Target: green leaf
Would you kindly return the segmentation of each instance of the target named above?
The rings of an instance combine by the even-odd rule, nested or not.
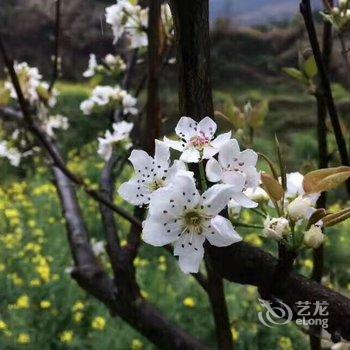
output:
[[[283,72],[287,73],[286,74],[294,79],[295,79],[302,83],[307,85],[308,84],[308,80],[307,79],[301,71],[295,68],[291,68],[285,67],[284,69],[283,67]]]
[[[280,171],[282,186],[285,192],[287,189],[287,183],[286,168],[283,157],[282,156],[281,148],[276,134],[275,136],[275,141],[277,149],[278,158],[279,162]]]
[[[311,79],[312,78],[318,74],[318,71],[316,63],[314,56],[310,56],[305,62],[303,66],[303,70],[304,70],[306,76]]]
[[[265,99],[254,106],[254,107],[250,113],[250,116],[248,120],[248,125],[253,128],[257,128],[263,126],[265,118],[269,110],[269,103],[267,99]]]

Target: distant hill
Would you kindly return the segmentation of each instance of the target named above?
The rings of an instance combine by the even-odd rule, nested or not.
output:
[[[218,18],[226,19],[234,23],[246,26],[247,25],[251,25],[264,24],[272,21],[274,22],[293,18],[294,16],[298,14],[299,8],[299,0],[244,0],[246,1],[238,0],[210,0],[211,12],[211,19],[214,23]],[[313,6],[319,8],[321,1],[319,0],[313,2]]]

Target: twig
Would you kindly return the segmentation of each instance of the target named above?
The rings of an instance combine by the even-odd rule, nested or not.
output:
[[[346,143],[342,132],[338,114],[336,109],[326,68],[324,64],[315,28],[310,2],[310,0],[302,0],[300,4],[300,11],[304,19],[310,42],[317,66],[320,80],[320,82],[331,121],[342,165],[349,166],[349,158]],[[347,185],[347,189],[350,194],[350,183],[348,180]]]
[[[49,92],[51,92],[59,75],[59,49],[60,35],[61,9],[61,1],[59,0],[55,0],[55,5],[56,3],[55,10],[55,46],[53,64],[53,69],[52,78],[49,87]]]
[[[319,166],[320,169],[328,167],[328,152],[327,127],[326,123],[327,113],[327,107],[323,94],[317,91],[315,96],[317,105],[317,131]],[[323,25],[322,52],[323,60],[326,70],[329,70],[333,42],[332,33],[332,24],[326,20]],[[313,267],[311,275],[311,278],[317,282],[320,283],[322,279],[324,267],[324,246],[322,245],[313,251]],[[315,327],[310,329],[313,331],[310,335],[310,346],[312,350],[321,350],[321,341],[320,337],[321,331],[320,327]],[[317,208],[326,208],[326,192],[322,192],[317,202]],[[333,0],[331,0],[326,2],[328,8],[333,6]],[[316,89],[319,90],[320,86]]]
[[[114,212],[109,208],[102,204],[100,204],[100,210],[105,233],[107,245],[106,249],[110,259],[112,268],[115,276],[117,275],[118,271],[118,266],[119,258],[121,251],[120,242],[118,233],[118,229],[114,217]],[[113,174],[113,170],[120,159],[116,155],[112,155],[110,159],[106,163],[101,175],[100,186],[101,192],[105,194],[107,200],[112,202],[114,194],[115,188],[115,177]]]

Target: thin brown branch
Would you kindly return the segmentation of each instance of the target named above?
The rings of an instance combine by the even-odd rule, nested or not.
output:
[[[327,119],[327,108],[325,99],[321,91],[317,91],[315,96],[317,105],[317,130],[318,152],[318,156],[319,160],[318,165],[320,169],[328,167],[328,147],[326,117]],[[333,42],[332,31],[332,24],[326,20],[323,26],[322,49],[322,56],[325,67],[328,72],[329,69]],[[313,267],[311,275],[312,279],[319,283],[321,282],[324,271],[324,246],[322,245],[313,251]],[[321,327],[314,327],[310,329],[314,332],[310,336],[310,346],[312,350],[321,350],[321,338],[320,340],[321,331]],[[323,192],[317,202],[317,208],[322,208],[326,209],[326,192]],[[333,0],[331,0],[324,6],[326,6],[325,10],[329,10],[329,7],[333,7]],[[318,85],[317,90],[322,89]]]
[[[342,131],[336,107],[334,101],[327,70],[324,63],[315,28],[310,0],[302,0],[300,4],[300,11],[303,17],[309,38],[310,43],[317,66],[321,85],[330,118],[332,125],[341,161],[342,165],[349,166],[349,159],[346,142]],[[350,194],[350,183],[348,180],[347,185],[347,189]]]
[[[120,242],[118,234],[118,228],[116,224],[114,216],[114,212],[109,208],[102,204],[100,204],[100,210],[107,244],[106,249],[109,256],[113,271],[115,276],[118,271],[118,266],[119,258],[121,251]],[[107,200],[112,202],[113,200],[115,188],[115,177],[113,171],[119,160],[118,156],[112,155],[112,157],[107,161],[103,170],[101,176],[100,184],[101,192],[105,194]]]
[[[55,0],[55,44],[54,49],[53,64],[53,68],[51,81],[49,87],[49,92],[51,92],[59,76],[59,53],[60,35],[61,13],[61,0]]]

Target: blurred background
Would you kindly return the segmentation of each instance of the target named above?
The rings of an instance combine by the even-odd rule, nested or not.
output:
[[[101,305],[78,288],[68,275],[72,263],[65,235],[65,230],[51,177],[41,160],[26,161],[18,168],[14,168],[0,158],[0,214],[4,219],[0,221],[0,349],[67,349],[154,349],[150,343],[120,320],[112,318]],[[274,154],[274,134],[278,135],[282,143],[288,171],[305,171],[317,167],[316,108],[314,99],[307,90],[284,73],[283,67],[298,67],[298,53],[308,47],[302,19],[298,12],[298,0],[210,0],[211,19],[212,73],[216,109],[228,113],[231,105],[241,108],[249,101],[254,105],[261,103],[265,106],[261,122],[255,131],[252,143],[255,150],[268,154]],[[102,113],[84,117],[78,106],[99,82],[97,78],[88,81],[81,76],[87,67],[90,52],[101,58],[111,52],[123,52],[123,48],[112,46],[113,36],[110,28],[105,22],[104,9],[115,1],[93,0],[62,0],[61,48],[62,72],[56,88],[61,93],[54,111],[68,117],[70,125],[68,130],[58,132],[58,137],[69,159],[70,168],[88,180],[92,186],[97,185],[102,164],[96,153],[97,144],[96,139],[109,125],[109,121]],[[151,247],[143,247],[141,255],[135,262],[144,297],[155,303],[170,318],[209,343],[214,344],[213,320],[202,315],[210,315],[207,298],[191,277],[184,279],[170,257]],[[19,62],[26,61],[31,66],[36,66],[48,81],[51,73],[54,38],[54,3],[47,0],[0,0],[0,27],[12,56]],[[268,329],[258,323],[257,313],[260,309],[256,288],[227,284],[228,300],[232,321],[232,334],[239,350],[272,349],[289,350],[304,348],[308,343],[308,337],[293,325],[284,326]],[[346,294],[350,294],[349,271],[350,223],[345,222],[330,231],[326,247],[326,270],[324,283]],[[330,68],[334,94],[341,118],[344,132],[348,130],[350,107],[349,81],[341,61],[341,47],[335,39]],[[166,70],[161,80],[161,99],[165,133],[170,130],[178,119],[177,96],[177,72],[175,65]],[[88,225],[94,241],[98,243],[102,237],[97,204],[81,193]],[[241,230],[246,240],[257,247],[273,248],[257,232]],[[312,268],[311,252],[304,254],[298,262],[299,271],[307,276]],[[346,194],[339,190],[329,200],[330,205],[336,207],[339,201],[347,201]],[[318,30],[321,31],[323,22],[317,13],[321,6],[321,1],[314,1]],[[146,62],[138,64],[136,79],[140,79]],[[336,151],[335,141],[330,135],[330,154]],[[246,220],[254,223],[249,213],[242,212]],[[0,61],[0,79],[4,78],[4,68]],[[120,182],[129,177],[130,169],[123,174]],[[128,224],[120,219],[119,224],[127,230]],[[144,101],[146,95],[141,93],[140,102]],[[223,128],[228,125],[219,119]]]

